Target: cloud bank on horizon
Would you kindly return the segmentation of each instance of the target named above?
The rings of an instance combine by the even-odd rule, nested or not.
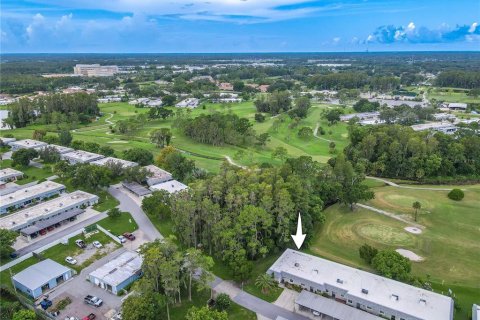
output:
[[[369,49],[378,51],[405,50],[480,50],[480,0],[425,0],[420,4],[413,0],[394,1],[382,0],[160,0],[68,0],[2,0],[0,32],[1,52],[250,52],[283,51],[361,51]]]

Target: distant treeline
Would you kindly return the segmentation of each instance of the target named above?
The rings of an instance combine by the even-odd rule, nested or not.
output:
[[[391,76],[377,76],[369,77],[367,74],[359,72],[338,72],[340,73],[319,74],[311,77],[306,81],[309,87],[322,90],[329,89],[335,90],[344,89],[359,89],[368,86],[371,90],[390,91],[399,88],[400,82],[399,78]]]
[[[85,93],[78,93],[74,94],[56,94],[36,97],[32,101],[28,98],[21,98],[19,101],[9,105],[9,116],[5,121],[8,125],[18,127],[23,127],[37,120],[44,124],[58,124],[66,122],[76,123],[79,122],[87,122],[91,117],[99,114],[99,109],[97,103],[97,96]]]
[[[403,178],[415,180],[421,180],[436,177],[480,177],[480,136],[472,134],[447,135],[440,133],[433,134],[427,131],[415,132],[409,127],[397,125],[386,125],[384,126],[350,126],[349,131],[350,144],[345,149],[346,157],[356,164],[365,166],[367,174],[384,177],[395,178]],[[472,131],[465,128],[467,133]]]
[[[255,131],[251,128],[252,126],[248,119],[239,117],[233,114],[228,114],[214,113],[216,114],[206,115],[203,114],[195,118],[176,119],[176,124],[185,135],[198,142],[218,146],[226,144],[239,145],[246,145],[255,140]]]
[[[457,71],[449,71],[443,72],[437,77],[436,82],[437,86],[447,87],[468,88],[466,89],[480,88],[480,72],[476,71],[477,72],[471,71],[463,71],[459,70]]]

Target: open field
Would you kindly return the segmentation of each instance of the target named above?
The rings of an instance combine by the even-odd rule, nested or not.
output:
[[[321,112],[329,105],[314,105],[310,110],[307,118],[300,121],[296,128],[288,128],[292,121],[288,116],[274,131],[272,125],[276,118],[267,116],[266,122],[260,123],[253,121],[256,111],[252,101],[226,105],[212,104],[207,104],[203,107],[188,111],[193,116],[215,112],[231,112],[251,120],[253,127],[258,134],[268,132],[271,138],[266,147],[262,148],[253,146],[246,148],[228,145],[217,147],[198,143],[183,135],[178,129],[172,128],[173,136],[172,145],[186,152],[186,156],[194,160],[198,166],[212,172],[217,172],[220,164],[227,155],[236,162],[243,165],[251,165],[265,163],[279,164],[280,160],[271,158],[271,153],[275,148],[281,146],[287,149],[290,156],[310,155],[315,160],[325,163],[331,156],[329,152],[329,140],[334,141],[339,151],[348,143],[346,124],[340,123],[330,127],[321,117]],[[173,119],[148,121],[143,128],[129,135],[113,134],[109,132],[110,121],[115,122],[142,113],[148,112],[149,108],[137,108],[127,103],[110,103],[98,105],[103,114],[100,119],[88,125],[72,131],[74,139],[97,143],[111,146],[118,154],[124,150],[134,147],[139,147],[149,150],[155,154],[160,151],[148,140],[149,133],[155,129],[165,127],[171,128]],[[323,128],[326,133],[320,138],[313,138],[306,141],[298,137],[297,132],[302,126],[308,126],[314,129],[317,125]],[[18,139],[31,138],[35,129],[43,128],[41,125],[33,125],[26,128],[21,128],[7,131],[3,133],[11,133]],[[56,130],[53,126],[42,126],[54,134]]]
[[[451,102],[476,103],[480,103],[480,97],[476,97],[467,95],[469,90],[465,89],[451,88],[433,88],[428,91],[428,99],[434,99],[438,101]]]
[[[421,262],[412,262],[412,274],[424,278],[429,275],[434,288],[439,292],[446,293],[450,287],[458,297],[462,310],[457,312],[456,319],[467,319],[467,314],[472,302],[480,300],[480,215],[478,209],[480,205],[480,185],[459,187],[465,190],[465,198],[459,202],[447,199],[447,191],[416,190],[374,185],[376,198],[367,203],[371,206],[397,214],[413,222],[413,214],[412,203],[419,200],[422,204],[422,208],[419,212],[418,223],[426,227],[422,233],[417,235],[404,230],[409,224],[360,208],[353,212],[344,206],[334,205],[326,210],[327,218],[325,225],[316,230],[316,236],[308,251],[313,254],[335,261],[369,271],[370,267],[359,257],[358,248],[364,242],[381,249],[396,249],[401,248],[409,250],[426,259]]]

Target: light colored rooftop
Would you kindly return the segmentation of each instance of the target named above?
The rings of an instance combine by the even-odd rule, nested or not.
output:
[[[465,109],[467,108],[467,104],[465,103],[449,103],[448,106],[450,108],[465,108]]]
[[[68,194],[64,194],[61,196],[45,202],[40,203],[36,205],[16,212],[0,218],[0,228],[17,230],[35,221],[54,215],[68,207],[73,206],[84,201],[93,200],[98,198],[98,196],[82,191],[78,190]]]
[[[455,126],[449,122],[431,122],[429,123],[419,124],[413,125],[411,126],[414,131],[419,131],[433,129],[433,130],[437,129],[446,128],[454,128]]]
[[[94,271],[89,274],[89,276],[94,277],[103,281],[113,286],[116,286],[131,277],[141,269],[142,261],[142,257],[138,254],[134,252],[127,251],[119,256],[113,260],[100,267]]]
[[[11,168],[5,168],[0,170],[0,181],[2,181],[13,177],[22,176],[23,174],[22,172]]]
[[[56,191],[60,191],[65,189],[64,185],[57,183],[53,181],[46,181],[34,185],[19,189],[11,193],[4,195],[0,195],[0,203],[1,207],[8,207],[14,204],[31,199],[43,194],[52,192]]]
[[[169,181],[168,181],[150,186],[150,189],[153,191],[160,190],[164,190],[170,193],[175,193],[183,190],[188,189],[188,186],[176,180],[171,180]]]
[[[86,162],[93,161],[105,157],[102,155],[93,153],[81,150],[77,150],[72,152],[66,153],[62,155],[65,158],[72,159],[77,161]]]
[[[157,181],[167,181],[172,179],[172,175],[168,172],[154,165],[150,165],[143,167],[153,174],[149,177],[147,178],[147,182],[150,186],[152,183],[150,182]]]
[[[133,167],[138,165],[138,163],[125,160],[117,158],[111,157],[106,157],[98,160],[92,161],[91,164],[95,165],[104,166],[108,164],[109,163],[116,163],[121,164],[123,168]]]
[[[42,286],[51,280],[56,278],[72,270],[50,259],[46,259],[29,267],[14,275],[13,279],[18,282],[30,289],[32,291]]]
[[[479,305],[473,304],[472,311],[472,320],[480,320],[480,307]]]
[[[40,141],[29,139],[25,139],[23,140],[15,141],[10,143],[11,146],[16,146],[20,148],[27,148],[25,149],[37,148],[48,145],[47,144],[47,143]]]
[[[51,144],[47,145],[55,149],[58,153],[62,154],[74,151],[74,149],[69,147],[62,146],[60,145]]]
[[[438,320],[449,319],[453,311],[453,303],[452,298],[429,291],[363,271],[291,249],[287,249],[270,268],[269,271],[288,274],[320,284],[328,284],[348,291],[349,295],[358,297],[372,302],[393,310],[397,310],[425,320]],[[368,290],[368,294],[362,293],[362,290]]]

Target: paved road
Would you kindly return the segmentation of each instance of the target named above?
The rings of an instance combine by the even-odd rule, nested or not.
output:
[[[136,201],[132,199],[130,195],[128,195],[126,190],[122,186],[117,185],[109,187],[108,192],[120,202],[120,204],[118,207],[121,211],[129,212],[132,216],[136,222],[140,230],[145,234],[146,238],[150,241],[157,239],[163,239],[163,237],[160,233],[155,227]]]
[[[62,238],[75,231],[79,229],[95,223],[108,216],[106,213],[101,213],[75,224],[73,224],[62,230],[51,235],[47,236],[40,240],[17,251],[18,256],[21,256],[36,250],[54,241]]]
[[[290,311],[286,309],[256,297],[242,290],[232,283],[228,281],[224,281],[217,277],[211,286],[214,291],[218,293],[225,293],[229,295],[233,301],[247,309],[267,318],[275,320],[279,316],[291,320],[308,320],[309,318],[303,316]]]

